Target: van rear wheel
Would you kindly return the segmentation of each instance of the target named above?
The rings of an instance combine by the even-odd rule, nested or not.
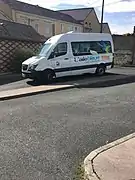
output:
[[[106,67],[104,66],[106,65],[99,65],[96,70],[96,74],[99,76],[101,76],[105,74]]]

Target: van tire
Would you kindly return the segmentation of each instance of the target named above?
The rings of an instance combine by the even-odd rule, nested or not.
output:
[[[51,70],[45,70],[43,73],[43,78],[45,83],[52,83],[54,79],[56,76],[54,71],[50,69]]]
[[[100,76],[104,75],[106,70],[106,66],[103,64],[102,64],[98,66],[96,70],[96,74],[99,76]]]

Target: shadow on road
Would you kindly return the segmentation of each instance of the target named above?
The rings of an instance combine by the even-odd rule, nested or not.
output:
[[[49,84],[42,83],[42,84],[29,79],[24,80],[21,76],[22,75],[9,75],[1,76],[0,79],[0,83],[1,87],[0,87],[2,91],[5,90],[15,89],[24,88],[32,86],[48,85],[48,86],[66,85],[73,86],[77,88],[98,88],[115,86],[135,82],[135,75],[127,75],[112,73],[107,73],[103,76],[99,77],[93,74],[88,74],[76,76],[71,76],[60,78],[55,79],[53,83]],[[2,86],[3,85],[5,86]]]
[[[0,78],[0,85],[10,84],[11,83],[19,81],[23,79],[21,76],[21,74],[9,74],[5,75],[1,75]]]
[[[126,75],[121,78],[117,77],[119,78],[114,79],[106,80],[102,82],[101,81],[97,82],[94,82],[90,84],[86,84],[82,85],[83,84],[77,85],[77,88],[98,88],[111,87],[121,85],[132,83],[134,83],[135,81],[135,76],[130,76]]]
[[[77,81],[81,81],[82,84],[82,80],[86,81],[87,80],[92,80],[97,79],[97,76],[94,74],[85,74],[83,75],[71,76],[63,77],[55,79],[53,83],[51,83],[51,85],[59,85],[57,84],[61,85],[66,84],[64,85],[69,84],[80,83]],[[27,84],[33,86],[45,85],[49,85],[49,84],[41,83],[36,82],[32,80],[27,81]],[[119,74],[110,73],[106,73],[105,75],[100,78],[104,78],[110,76],[117,75]]]

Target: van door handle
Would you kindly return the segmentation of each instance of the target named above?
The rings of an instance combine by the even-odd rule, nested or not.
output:
[[[70,58],[66,58],[63,60],[68,60]]]

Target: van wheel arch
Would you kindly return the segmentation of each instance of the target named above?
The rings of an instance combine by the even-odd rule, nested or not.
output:
[[[99,76],[101,76],[105,74],[106,69],[106,65],[103,63],[102,63],[98,65],[96,70],[96,74]]]
[[[54,70],[52,69],[45,69],[43,72],[43,78],[45,83],[51,83],[52,82],[55,77],[56,79],[56,75]]]
[[[44,72],[50,72],[56,77],[55,71],[53,69],[47,68],[49,69],[46,69],[42,72],[46,73]]]

